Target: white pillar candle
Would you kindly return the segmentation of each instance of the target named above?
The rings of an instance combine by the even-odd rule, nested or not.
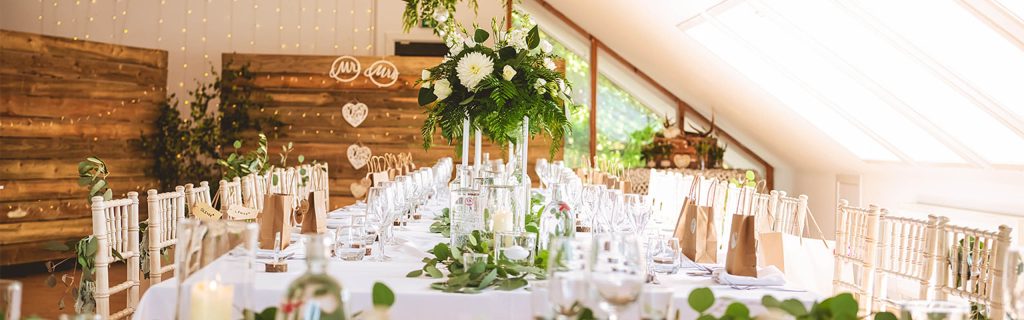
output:
[[[505,210],[498,210],[494,215],[492,219],[493,225],[492,232],[511,232],[513,229],[513,215],[511,211]]]
[[[481,159],[482,149],[482,130],[478,129],[475,132],[474,155],[474,160],[473,164],[479,169],[483,164]]]
[[[204,281],[196,284],[192,287],[190,303],[191,315],[191,319],[230,319],[232,315],[233,299],[233,286],[220,283],[216,281]]]
[[[462,157],[462,166],[468,166],[468,161],[469,159],[468,154],[469,150],[470,126],[470,121],[468,117],[465,117],[463,124],[462,147],[461,153]]]

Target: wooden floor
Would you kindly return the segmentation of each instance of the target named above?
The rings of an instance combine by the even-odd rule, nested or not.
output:
[[[26,272],[18,272],[27,274],[12,276],[5,275],[4,267],[0,267],[0,278],[17,280],[22,282],[23,289],[21,317],[37,316],[47,319],[56,319],[62,314],[74,314],[74,308],[75,298],[70,293],[64,297],[65,306],[64,310],[58,309],[58,302],[65,288],[59,281],[61,275],[69,271],[57,271],[58,283],[56,287],[50,288],[45,284],[48,274],[41,262],[38,266],[38,272],[34,272],[34,265]],[[111,264],[110,273],[110,284],[124,282],[127,276],[126,266],[122,263]],[[111,311],[124,309],[127,296],[124,292],[111,296]],[[149,279],[142,279],[140,289],[140,296],[149,287]],[[80,272],[75,274],[76,278],[80,276]],[[164,279],[172,275],[168,273]]]

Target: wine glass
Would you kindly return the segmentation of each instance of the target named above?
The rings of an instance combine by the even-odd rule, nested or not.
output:
[[[589,292],[586,270],[587,261],[583,243],[573,238],[567,237],[553,238],[549,247],[548,276],[548,299],[557,319],[575,319],[584,308]]]
[[[651,198],[649,196],[636,194],[628,194],[624,196],[624,216],[628,221],[634,232],[638,235],[642,235],[650,219],[652,212]]]
[[[617,223],[622,209],[623,195],[621,190],[613,189],[605,189],[601,195],[596,212],[597,212],[598,221],[600,225],[600,229],[604,232],[613,232],[617,231]]]
[[[648,241],[647,252],[648,262],[652,269],[655,273],[674,274],[678,271],[681,258],[681,248],[678,238],[652,237]]]
[[[594,287],[600,301],[599,305],[608,315],[611,320],[620,319],[619,313],[637,301],[644,285],[646,278],[645,262],[636,236],[631,234],[617,233],[594,234],[591,251],[589,267],[590,282]]]
[[[542,189],[546,189],[548,184],[549,164],[546,158],[540,158],[536,160],[534,167],[535,167],[535,171],[537,175],[540,180]]]
[[[394,190],[395,201],[398,213],[395,216],[399,225],[399,230],[405,230],[404,226],[405,217],[411,209],[410,201],[414,192],[409,176],[403,175],[395,178]]]
[[[597,214],[600,196],[604,191],[606,187],[602,185],[587,184],[583,187],[580,198],[582,210],[579,210],[579,214],[578,221],[582,221],[585,227],[590,227],[592,231],[597,231],[598,226],[597,219]]]
[[[373,260],[380,262],[391,260],[384,253],[386,238],[387,228],[393,222],[389,217],[393,211],[391,207],[392,202],[391,195],[391,188],[392,182],[384,182],[381,186],[375,187],[371,187],[368,192],[367,201],[367,208],[368,214],[374,218],[375,226],[377,237],[379,255]]]

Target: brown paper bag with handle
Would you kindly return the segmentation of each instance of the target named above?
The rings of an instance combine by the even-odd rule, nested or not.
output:
[[[755,237],[755,221],[754,216],[737,214],[732,216],[732,224],[725,266],[727,274],[741,276],[757,277],[757,241]]]
[[[704,206],[699,204],[700,196],[700,177],[695,175],[689,194],[686,199],[674,231],[673,236],[679,239],[682,253],[694,262],[701,263],[717,263],[717,234],[715,227],[713,205],[714,201],[711,197],[715,192],[717,185],[716,179],[705,197],[710,205]]]
[[[310,204],[309,212],[307,212],[303,215],[303,219],[301,223],[301,232],[304,234],[313,233],[322,234],[327,230],[326,221],[327,208],[326,206],[327,202],[323,199],[327,198],[326,191],[320,190],[310,192],[308,200]]]
[[[264,207],[259,217],[259,247],[262,249],[274,249],[275,233],[280,233],[281,241],[281,249],[285,248],[289,245],[290,241],[291,226],[293,210],[293,204],[292,195],[278,194],[266,194],[264,202]]]

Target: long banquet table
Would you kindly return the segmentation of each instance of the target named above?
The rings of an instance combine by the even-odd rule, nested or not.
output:
[[[426,250],[441,242],[448,242],[446,237],[428,232],[433,216],[440,212],[442,205],[433,204],[426,206],[423,220],[413,221],[403,230],[395,230],[395,237],[403,244],[396,246],[388,246],[386,252],[393,260],[386,262],[359,261],[355,262],[331,260],[327,272],[340,282],[349,295],[347,308],[352,312],[370,308],[372,283],[379,281],[386,284],[395,292],[396,300],[390,311],[391,319],[532,319],[530,287],[510,291],[489,290],[476,294],[446,293],[430,289],[430,284],[439,280],[425,277],[409,278],[405,274],[423,267],[421,260]],[[673,275],[658,275],[661,285],[673,288],[673,309],[679,307],[682,319],[693,319],[697,316],[687,305],[687,295],[695,288],[710,287],[718,300],[712,311],[719,315],[732,301],[742,301],[750,307],[753,315],[765,310],[759,306],[763,295],[771,295],[781,300],[794,298],[808,304],[822,297],[790,286],[752,289],[740,289],[717,284],[709,277],[687,275],[686,268]],[[306,261],[299,259],[287,260],[289,273],[267,273],[263,271],[263,260],[257,259],[255,277],[249,306],[256,311],[279,304],[288,285],[306,270]],[[171,278],[149,288],[142,298],[132,319],[173,319],[176,305],[177,281]],[[337,219],[362,209],[354,204],[329,213],[328,226],[338,225]],[[220,261],[215,261],[193,276],[216,269]],[[638,311],[634,310],[632,317],[627,315],[626,319],[639,318]],[[531,286],[543,285],[543,281],[531,281]],[[182,301],[189,301],[186,291]],[[300,250],[301,241],[293,245]]]

